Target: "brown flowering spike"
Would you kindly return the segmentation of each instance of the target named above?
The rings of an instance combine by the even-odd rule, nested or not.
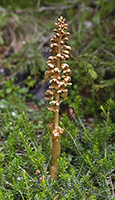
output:
[[[67,95],[67,85],[71,85],[70,80],[71,82],[71,77],[70,79],[69,75],[71,72],[70,68],[69,70],[69,66],[66,62],[66,58],[67,60],[69,57],[69,50],[71,50],[71,47],[67,45],[68,37],[70,33],[66,31],[68,26],[65,22],[65,20],[62,16],[58,19],[58,23],[55,23],[56,28],[53,30],[55,34],[51,40],[49,41],[51,42],[50,47],[51,48],[49,52],[52,55],[48,57],[47,65],[47,69],[45,73],[45,74],[48,78],[51,84],[45,94],[47,95],[45,98],[50,100],[50,103],[51,107],[47,109],[51,110],[49,111],[54,111],[55,113],[54,119],[51,119],[49,125],[48,125],[50,132],[50,139],[52,151],[52,165],[50,168],[50,172],[51,178],[55,180],[57,179],[57,175],[58,169],[57,160],[60,156],[61,150],[60,137],[64,130],[60,127],[59,126],[59,107],[60,103],[66,99]]]

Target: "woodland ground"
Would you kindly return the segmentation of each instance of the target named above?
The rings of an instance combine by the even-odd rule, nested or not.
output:
[[[21,200],[27,199],[28,200],[40,200],[44,199],[49,200],[64,199],[93,200],[115,200],[115,2],[107,0],[94,0],[90,1],[80,0],[63,0],[57,1],[47,0],[39,1],[26,0],[20,1],[6,0],[1,0],[0,3],[0,115],[0,195],[0,199]],[[49,136],[48,123],[53,114],[47,110],[48,104],[44,99],[44,93],[49,85],[49,81],[45,82],[44,75],[46,68],[46,62],[49,55],[49,49],[50,40],[53,35],[54,24],[61,15],[64,17],[68,25],[68,31],[71,33],[68,42],[72,49],[70,55],[68,62],[71,70],[72,86],[68,86],[68,96],[66,101],[60,105],[60,126],[65,130],[61,138],[61,156],[58,162],[59,168],[58,177],[57,181],[50,181],[49,170],[51,162],[51,150]]]

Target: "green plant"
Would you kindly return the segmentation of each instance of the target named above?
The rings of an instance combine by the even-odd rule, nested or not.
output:
[[[88,125],[86,123],[80,109],[82,102],[79,95],[70,107],[74,110],[74,118],[70,119],[65,113],[60,119],[60,124],[64,131],[61,137],[62,154],[57,161],[58,165],[58,179],[55,181],[51,181],[48,171],[50,163],[50,156],[51,152],[47,124],[53,113],[47,113],[46,109],[44,108],[41,113],[30,113],[35,117],[31,117],[23,112],[19,115],[18,111],[15,117],[10,110],[9,110],[1,115],[4,120],[1,125],[1,132],[3,138],[7,132],[7,136],[4,141],[0,140],[4,144],[0,146],[1,150],[0,157],[1,162],[0,165],[0,171],[1,183],[0,194],[2,199],[35,199],[54,200],[54,198],[65,199],[78,199],[76,200],[87,199],[114,200],[115,181],[114,183],[115,154],[114,135],[115,125],[112,121],[111,116],[111,112],[115,102],[111,99],[108,100],[105,105],[101,106],[101,110],[103,121],[99,121],[99,124],[93,129]]]
[[[12,107],[17,109],[21,111],[22,109],[26,110],[27,108],[24,102],[25,102],[25,96],[27,93],[28,89],[26,87],[20,88],[20,87],[15,85],[14,83],[14,79],[12,76],[9,80],[5,81],[2,83],[2,87],[0,91],[0,108],[2,109],[6,108],[7,110],[8,106],[11,110],[12,108]]]
[[[115,116],[114,87],[114,68],[115,62],[114,55],[115,51],[114,38],[114,26],[115,22],[114,17],[114,10],[115,6],[114,1],[100,1],[102,0],[88,1],[81,0],[67,1],[63,0],[59,2],[48,0],[38,1],[38,7],[40,11],[39,18],[39,30],[35,39],[32,31],[31,41],[23,46],[22,50],[15,54],[13,54],[8,58],[1,60],[0,70],[10,68],[10,75],[6,76],[1,75],[2,80],[1,84],[0,101],[0,199],[7,200],[23,200],[27,199],[44,200],[64,200],[68,199],[77,200],[115,200]],[[67,19],[71,33],[69,43],[72,49],[68,63],[71,66],[72,72],[71,76],[73,85],[68,87],[68,95],[65,101],[60,104],[60,116],[59,125],[64,131],[61,137],[61,154],[59,159],[57,159],[58,169],[58,177],[56,181],[52,181],[49,171],[52,164],[51,157],[51,150],[49,138],[49,130],[47,125],[54,114],[53,112],[47,112],[47,104],[42,105],[40,102],[34,111],[34,102],[29,102],[29,107],[24,107],[27,95],[27,91],[36,84],[36,79],[43,76],[41,74],[45,69],[44,59],[39,51],[41,47],[48,46],[52,28],[56,17],[61,14]],[[28,27],[35,18],[36,12],[36,3],[34,8],[17,10],[19,5],[21,9],[25,2],[15,2],[10,8],[9,5],[12,0],[4,1],[2,3],[6,4],[7,10],[2,11],[0,7],[0,12],[9,12],[8,20],[13,14],[12,7],[15,12],[19,20],[18,28],[15,33],[23,33],[21,27],[27,30],[27,26],[23,26],[24,22],[28,22]],[[24,77],[23,83],[27,84],[27,88],[20,88],[18,83],[14,86],[15,75],[26,73],[28,69],[29,77]],[[1,31],[8,30],[6,25],[5,16],[1,16]],[[17,24],[13,18],[13,31],[8,23],[10,30],[13,32]],[[51,9],[57,9],[53,16]],[[3,47],[0,47],[0,53],[2,54]],[[33,3],[29,0],[28,4]],[[88,121],[90,117],[92,122]],[[34,18],[30,18],[34,14]],[[60,100],[64,100],[61,96]],[[25,33],[22,38],[25,38]],[[14,79],[9,78],[14,77]]]

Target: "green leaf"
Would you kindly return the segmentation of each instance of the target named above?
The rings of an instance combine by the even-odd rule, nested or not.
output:
[[[0,102],[0,108],[3,109],[8,106],[8,102],[4,99],[3,98]]]
[[[98,75],[97,74],[92,67],[93,66],[89,64],[87,65],[91,67],[91,69],[90,67],[88,71],[89,73],[93,79],[96,79]]]
[[[3,36],[2,38],[3,33],[1,31],[0,33],[0,44],[3,45],[4,43]]]
[[[100,108],[103,112],[106,116],[107,115],[105,110],[103,106],[101,104]]]
[[[12,92],[12,88],[7,88],[6,91],[7,94],[10,94]]]
[[[19,25],[21,25],[21,23],[18,15],[14,13],[11,13],[11,15],[15,18]]]

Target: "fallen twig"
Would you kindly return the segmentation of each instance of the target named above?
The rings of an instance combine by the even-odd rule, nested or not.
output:
[[[114,192],[114,188],[112,180],[112,176],[115,176],[115,175],[111,175],[110,177],[110,181],[112,190],[112,195],[114,195],[115,193]]]
[[[82,155],[82,154],[79,149],[73,137],[70,133],[69,131],[65,130],[71,138],[73,140],[74,144],[76,147],[80,155]]]
[[[38,181],[34,180],[26,171],[27,170],[24,170],[21,166],[17,166],[23,171],[25,171],[26,174],[31,180],[29,181],[34,182],[38,183]]]

